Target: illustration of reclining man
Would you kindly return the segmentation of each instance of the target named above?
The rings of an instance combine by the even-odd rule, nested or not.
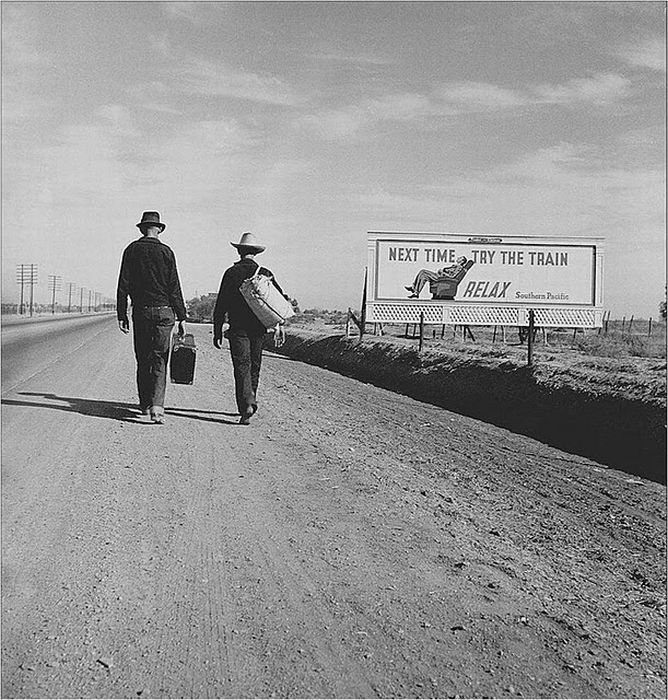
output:
[[[410,292],[409,298],[418,298],[422,289],[428,281],[430,284],[430,290],[433,299],[442,299],[451,300],[455,297],[458,285],[473,265],[473,261],[468,259],[464,256],[458,256],[454,265],[448,266],[435,271],[422,269],[418,272],[412,285],[404,287]]]

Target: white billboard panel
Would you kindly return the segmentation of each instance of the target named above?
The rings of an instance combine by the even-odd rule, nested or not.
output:
[[[603,238],[507,236],[478,236],[473,234],[384,232],[369,232],[368,237],[369,254],[367,302],[372,305],[403,304],[439,303],[446,306],[539,308],[602,309],[602,282]]]

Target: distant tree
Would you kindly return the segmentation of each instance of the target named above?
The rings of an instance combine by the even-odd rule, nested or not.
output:
[[[664,299],[661,303],[660,301],[659,309],[661,317],[665,320],[666,320],[667,314],[667,306],[666,297],[666,286],[664,286]]]
[[[217,293],[210,293],[210,294],[189,300],[186,304],[188,311],[188,318],[194,321],[212,320],[213,311],[217,297]]]

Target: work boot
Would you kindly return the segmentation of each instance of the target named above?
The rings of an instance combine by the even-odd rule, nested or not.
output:
[[[254,410],[252,406],[249,406],[242,414],[240,419],[239,424],[244,425],[250,425],[250,420],[254,413]]]

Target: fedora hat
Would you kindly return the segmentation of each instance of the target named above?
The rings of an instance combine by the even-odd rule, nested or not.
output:
[[[165,228],[167,224],[160,222],[160,217],[159,212],[153,211],[145,211],[142,215],[142,220],[135,225],[141,229],[142,226],[147,226],[151,225],[160,227],[162,232]]]
[[[254,252],[259,253],[265,250],[265,246],[261,245],[257,243],[253,234],[249,232],[244,232],[241,237],[239,243],[235,243],[231,242],[231,245],[238,249],[241,248],[254,251]]]

